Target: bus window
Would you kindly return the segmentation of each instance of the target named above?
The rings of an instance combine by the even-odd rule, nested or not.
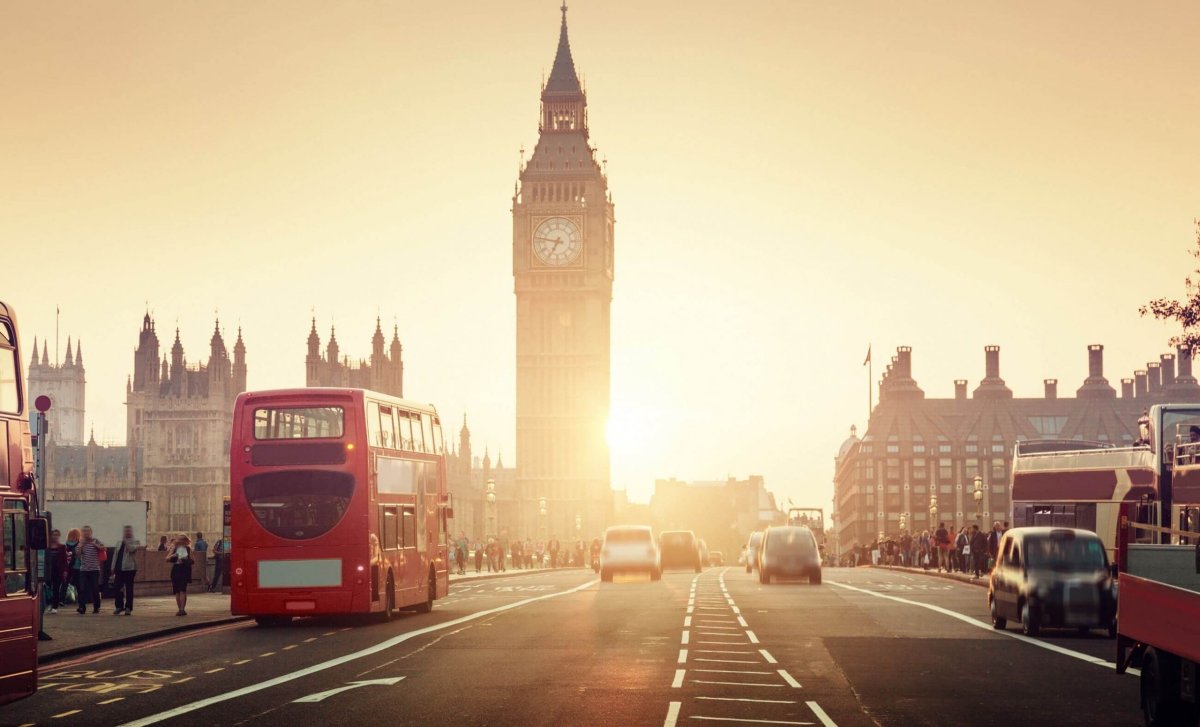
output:
[[[3,543],[0,547],[3,551],[4,593],[8,595],[24,594],[27,589],[26,576],[27,564],[26,517],[26,503],[22,500],[9,499],[3,501],[2,526]]]
[[[422,429],[420,423],[420,415],[414,413],[411,420],[413,440],[413,451],[420,452],[425,452],[424,441],[422,434]]]
[[[342,436],[344,427],[344,410],[340,407],[305,407],[301,408],[259,408],[254,411],[254,437],[259,440],[337,438]]]
[[[398,448],[395,436],[395,428],[393,418],[393,409],[389,406],[379,406],[380,445],[389,448]]]
[[[393,549],[399,547],[399,530],[400,526],[398,510],[395,506],[381,507],[381,547],[385,549]]]
[[[425,413],[420,416],[424,437],[425,447],[424,451],[430,453],[434,452],[434,442],[432,430],[432,424],[431,417]]]
[[[413,442],[411,422],[408,412],[398,410],[396,418],[398,443],[399,447],[405,450],[413,451]]]
[[[409,548],[417,545],[415,508],[412,506],[403,506],[401,512],[401,547]]]
[[[368,443],[372,446],[380,446],[379,410],[379,406],[377,402],[367,402],[367,409]]]
[[[15,348],[10,347],[15,339],[10,326],[7,322],[0,322],[0,411],[15,414],[21,411],[21,403],[19,393],[18,378],[19,364],[17,360],[17,352]]]
[[[434,453],[439,455],[443,453],[443,440],[440,422],[437,418],[433,418],[433,435]]]
[[[377,469],[377,489],[380,494],[412,494],[416,492],[416,487],[419,463],[413,461],[390,457],[379,456],[376,461]]]

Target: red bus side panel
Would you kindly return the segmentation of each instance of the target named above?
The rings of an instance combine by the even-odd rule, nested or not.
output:
[[[1121,573],[1119,583],[1118,622],[1121,635],[1200,663],[1200,593]]]

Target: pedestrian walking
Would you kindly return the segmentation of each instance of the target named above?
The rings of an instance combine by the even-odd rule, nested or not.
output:
[[[114,615],[131,615],[133,610],[134,592],[134,585],[137,569],[136,553],[142,544],[134,536],[132,527],[127,525],[123,527],[122,541],[117,549],[111,569],[115,594],[114,599]]]
[[[553,570],[558,567],[558,556],[560,549],[560,544],[557,537],[552,537],[549,542],[547,548],[550,561],[550,566]]]
[[[168,537],[164,534],[160,539],[158,547],[158,551],[163,552],[168,551]]]
[[[67,551],[69,562],[68,586],[74,589],[74,601],[78,603],[79,591],[81,586],[80,582],[79,573],[80,562],[78,548],[82,538],[81,531],[77,528],[73,528],[68,531],[67,540],[65,544]],[[65,597],[63,602],[70,602]]]
[[[950,543],[949,532],[944,522],[939,522],[938,526],[935,532],[935,545],[937,549],[938,567],[939,572],[945,571],[949,573],[949,545]]]
[[[53,530],[50,535],[46,558],[47,596],[48,613],[56,614],[64,599],[71,572],[71,554],[64,544],[60,542],[61,534],[59,530]]]
[[[526,569],[533,569],[534,549],[533,541],[527,537],[523,544],[523,548],[522,548],[526,563]]]
[[[192,577],[192,568],[194,561],[190,540],[187,535],[181,534],[177,536],[166,560],[172,564],[171,571],[171,577],[173,593],[178,607],[177,616],[186,616],[187,591],[188,585]]]
[[[80,564],[79,571],[80,583],[77,612],[82,615],[86,612],[87,605],[91,602],[93,609],[93,614],[99,613],[101,603],[100,580],[102,565],[107,559],[107,552],[103,543],[94,537],[91,525],[85,525],[81,532],[81,540],[78,547]]]
[[[476,540],[474,547],[474,565],[476,573],[480,573],[482,568],[482,564],[484,553],[483,545],[480,541]]]
[[[219,538],[216,542],[213,549],[214,574],[207,592],[214,593],[223,587],[223,579],[225,564],[225,542],[224,538]]]
[[[986,569],[986,563],[989,555],[988,546],[988,538],[983,532],[978,525],[972,525],[972,530],[970,546],[972,555],[974,577],[979,578]]]
[[[201,573],[201,589],[207,590],[209,582],[207,567],[209,543],[204,539],[202,532],[197,532],[193,546],[195,561],[199,564]]]

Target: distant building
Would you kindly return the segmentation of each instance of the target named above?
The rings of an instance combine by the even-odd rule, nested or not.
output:
[[[369,360],[352,361],[348,356],[342,357],[333,328],[324,355],[321,354],[319,338],[314,317],[307,343],[308,347],[306,359],[306,387],[342,387],[367,389],[398,397],[403,397],[403,372],[402,347],[398,337],[398,327],[394,327],[393,338],[387,351],[379,317],[372,341],[372,350]]]
[[[134,357],[134,372],[127,384],[127,438],[130,472],[141,471],[141,498],[150,501],[149,531],[156,535],[184,532],[219,533],[222,522],[222,503],[229,490],[229,449],[232,408],[237,395],[246,390],[245,346],[239,329],[232,356],[228,354],[218,321],[211,338],[208,363],[187,364],[178,329],[169,355],[160,356],[160,346],[153,319],[146,314]]]
[[[92,435],[86,445],[60,445],[53,437],[49,438],[46,453],[47,499],[54,501],[101,500],[141,500],[141,451],[124,446],[100,446]],[[54,526],[66,532],[67,528],[78,527],[82,523],[64,523],[55,522]]]
[[[1059,397],[1057,379],[1044,379],[1044,395],[1037,398],[1016,398],[1000,375],[1000,348],[985,346],[985,376],[969,396],[967,380],[955,380],[953,398],[928,399],[912,376],[911,348],[899,347],[879,385],[879,400],[861,440],[853,427],[834,460],[838,543],[843,553],[855,544],[868,544],[881,533],[898,534],[902,517],[906,530],[917,533],[938,525],[931,521],[930,504],[937,504],[937,520],[958,526],[977,522],[973,492],[975,476],[981,476],[985,491],[978,517],[986,525],[995,520],[1011,520],[1011,459],[1014,446],[1018,441],[1045,439],[1101,441],[1129,447],[1137,436],[1137,418],[1153,403],[1200,401],[1200,387],[1192,373],[1192,355],[1186,348],[1161,357],[1122,381],[1119,394],[1103,375],[1103,346],[1091,345],[1088,351],[1088,375],[1073,397]]]
[[[781,524],[785,518],[773,494],[767,490],[762,476],[752,475],[742,481],[732,477],[722,481],[708,481],[686,482],[673,479],[656,479],[654,492],[649,505],[650,523],[656,532],[681,529],[694,531],[697,537],[705,540],[709,550],[720,550],[731,563],[752,532],[773,524]]]
[[[471,539],[493,536],[537,540],[539,535],[536,529],[521,527],[519,516],[519,501],[516,483],[516,468],[505,468],[500,455],[494,465],[486,449],[482,458],[473,456],[470,432],[465,414],[458,442],[447,456],[448,484],[454,507],[454,519],[450,527],[455,538],[462,531]],[[487,484],[490,479],[495,483],[496,502],[492,506],[486,501]],[[560,540],[566,538],[567,534],[559,533]]]
[[[51,398],[52,408],[49,416],[50,426],[50,439],[58,444],[82,446],[85,442],[85,374],[81,342],[73,355],[72,340],[68,337],[65,357],[62,362],[51,362],[48,357],[46,344],[44,340],[39,361],[36,338],[33,345],[33,355],[28,368],[28,391],[31,402],[43,394]]]

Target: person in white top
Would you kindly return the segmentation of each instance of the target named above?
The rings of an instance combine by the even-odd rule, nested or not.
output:
[[[173,591],[178,607],[177,616],[186,616],[187,587],[192,577],[192,568],[193,560],[190,540],[186,534],[180,534],[176,538],[168,552],[167,561],[172,563],[171,576]]]

